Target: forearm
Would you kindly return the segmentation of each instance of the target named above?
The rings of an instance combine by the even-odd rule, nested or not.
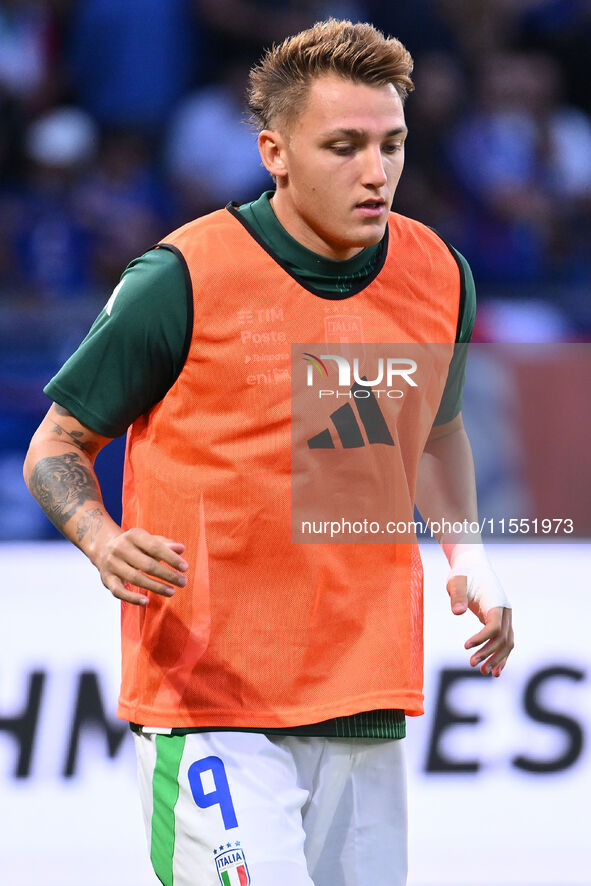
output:
[[[71,413],[54,403],[33,437],[24,465],[24,477],[29,489],[49,518],[63,534],[86,554],[99,571],[103,583],[115,597],[125,602],[144,606],[148,604],[147,590],[170,598],[177,587],[184,587],[188,581],[184,574],[189,564],[181,557],[184,547],[182,543],[150,533],[136,526],[124,532],[106,511],[94,467],[95,455],[111,440],[84,426]]]
[[[437,522],[441,529],[437,536],[451,566],[447,586],[453,613],[461,616],[469,607],[485,626],[476,634],[465,642],[465,649],[477,649],[469,659],[473,667],[480,666],[481,673],[499,677],[513,646],[513,635],[510,604],[487,560],[479,533],[469,533],[465,527],[478,521],[475,475],[471,448],[460,414],[453,421],[432,431],[419,464],[415,502],[424,519]]]
[[[447,554],[449,546],[467,542],[480,543],[480,534],[453,531],[451,527],[460,528],[478,521],[476,486],[472,451],[463,423],[455,420],[451,433],[440,436],[434,435],[427,443],[419,465],[416,493],[416,505],[424,520],[441,528],[435,535]]]
[[[436,429],[426,446],[419,468],[416,502],[418,508],[425,520],[435,521],[440,530],[436,535],[451,566],[448,584],[457,576],[467,576],[467,600],[484,617],[491,608],[509,605],[503,590],[491,569],[482,542],[480,531],[471,531],[478,522],[476,487],[472,452],[460,415],[439,434]],[[458,612],[465,607],[463,603]]]
[[[78,439],[53,420],[43,424],[32,440],[24,465],[24,478],[30,492],[56,527],[94,562],[98,539],[111,537],[122,531],[106,511],[94,467],[94,451],[82,440]]]

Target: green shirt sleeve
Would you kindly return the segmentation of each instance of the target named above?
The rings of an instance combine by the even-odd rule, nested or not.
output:
[[[468,349],[474,326],[476,310],[476,297],[474,280],[469,264],[462,254],[456,250],[452,249],[460,268],[464,296],[462,301],[458,335],[439,409],[433,425],[439,425],[449,422],[458,415],[461,410]]]
[[[47,395],[74,415],[82,423],[101,435],[115,438],[124,433],[134,420],[159,402],[177,378],[186,359],[192,328],[192,294],[186,266],[176,253],[166,248],[158,248],[149,251],[130,263],[106,305],[95,321],[85,339],[44,389]]]

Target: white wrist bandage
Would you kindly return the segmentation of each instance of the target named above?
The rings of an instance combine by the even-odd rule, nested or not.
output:
[[[451,570],[448,576],[448,580],[456,576],[467,576],[467,594],[469,602],[476,602],[485,618],[490,609],[497,607],[511,608],[511,605],[488,560],[482,544],[458,544],[451,546],[446,545],[444,549],[450,563]]]

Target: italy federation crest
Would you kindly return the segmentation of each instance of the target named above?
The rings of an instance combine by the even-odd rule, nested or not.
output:
[[[229,843],[225,849],[222,845],[219,850],[214,850],[217,871],[222,886],[248,886],[251,881],[243,850],[236,843],[231,849]]]

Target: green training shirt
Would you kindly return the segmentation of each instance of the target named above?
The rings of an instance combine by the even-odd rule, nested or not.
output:
[[[46,394],[73,414],[83,424],[107,438],[121,436],[140,414],[147,412],[164,397],[182,370],[191,338],[192,297],[181,261],[173,252],[164,248],[155,248],[129,263],[110,298],[79,347],[44,389]],[[365,278],[370,279],[385,247],[385,240],[366,248],[348,260],[336,261],[316,254],[300,244],[279,223],[269,202],[273,192],[268,190],[257,200],[239,207],[246,221],[288,270],[323,292],[324,297],[346,298],[349,290],[357,291]],[[399,738],[405,735],[405,713],[396,709],[365,712],[306,726],[275,730],[285,734],[377,738]],[[435,423],[440,424],[451,420],[460,412],[467,348],[456,348]],[[464,294],[459,325],[458,342],[469,343],[475,318],[475,288],[469,265],[461,254],[449,247],[458,261]]]

